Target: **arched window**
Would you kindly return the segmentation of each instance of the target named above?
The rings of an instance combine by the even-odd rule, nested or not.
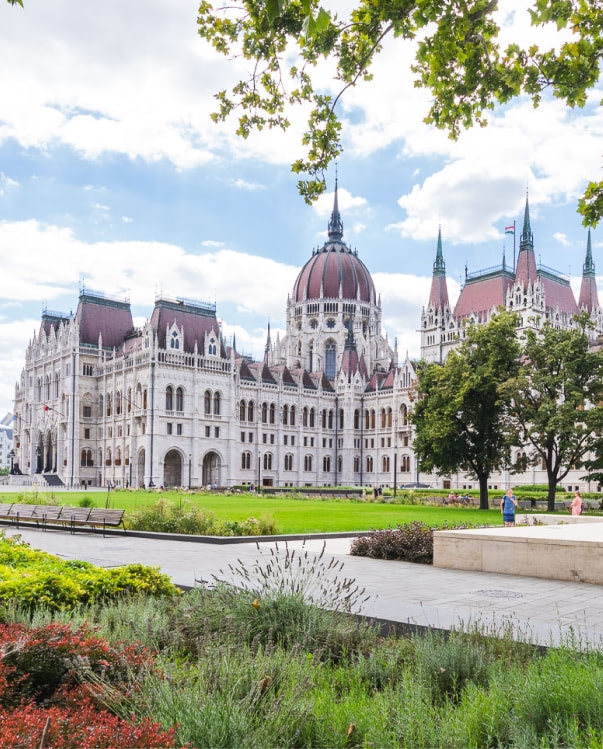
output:
[[[81,467],[85,467],[86,465],[86,450],[82,450],[81,453],[81,461],[80,463]]]
[[[312,471],[312,456],[307,454],[304,458],[304,471],[308,472]]]
[[[386,412],[384,408],[382,408],[381,411],[381,428],[385,428],[386,426]]]
[[[339,420],[338,429],[342,430],[344,427],[344,411],[343,409],[339,409]]]
[[[382,461],[382,471],[385,472],[389,472],[390,470],[390,457],[388,456],[383,456]]]
[[[147,406],[148,394],[146,387],[143,392],[142,403],[143,401],[143,410],[147,410]]]
[[[402,404],[400,408],[400,421],[402,426],[407,426],[408,424],[408,410],[406,405]]]
[[[239,411],[239,417],[240,421],[244,422],[246,419],[246,402],[247,401],[243,400],[240,402]]]
[[[371,429],[375,429],[376,425],[376,414],[374,409],[372,409],[371,412]]]
[[[308,425],[308,408],[304,406],[302,413],[302,425],[305,427],[309,426]]]
[[[254,403],[253,401],[249,401],[248,408],[248,421],[253,423],[254,419]]]
[[[309,425],[312,429],[315,425],[315,409],[311,407],[309,415],[309,421],[310,421]]]
[[[284,457],[284,470],[287,471],[292,471],[293,469],[293,455],[291,454],[286,454]]]
[[[295,426],[296,418],[296,407],[293,405],[290,410],[290,424],[291,426]]]
[[[117,391],[115,399],[116,415],[120,415],[122,411],[122,396],[120,391]]]
[[[221,396],[219,392],[215,392],[214,394],[213,403],[213,411],[214,415],[220,415],[221,403]]]
[[[366,469],[367,473],[372,473],[373,471],[373,457],[371,456],[367,456],[366,461]]]
[[[50,400],[51,394],[51,380],[49,375],[47,375],[45,379],[45,396],[46,400]]]
[[[392,426],[392,409],[390,408],[388,408],[387,413],[387,425],[390,429]]]
[[[327,411],[328,410],[324,409],[322,411],[322,428],[325,429],[326,429],[327,425]]]
[[[217,345],[216,340],[212,335],[212,337],[209,342],[208,350],[208,354],[211,356],[216,356],[217,354]]]
[[[105,465],[107,466],[111,466],[112,462],[112,456],[111,449],[107,447]]]
[[[275,423],[275,404],[271,402],[269,410],[269,421],[270,425]]]
[[[242,453],[241,458],[241,468],[244,469],[250,469],[251,467],[251,453],[247,451],[246,451]]]
[[[360,429],[360,413],[358,409],[357,408],[354,412],[354,429],[356,430]]]
[[[165,408],[168,412],[173,410],[173,390],[172,386],[168,386],[166,389],[166,403]]]
[[[211,392],[207,389],[204,394],[204,412],[207,416],[211,413]]]
[[[112,412],[112,395],[108,393],[106,400],[106,414],[107,416],[111,416]]]
[[[264,470],[272,470],[272,453],[264,453],[263,460],[263,464]]]
[[[58,399],[59,393],[59,374],[60,373],[56,372],[54,378],[54,397]]]
[[[323,472],[328,474],[331,470],[331,460],[330,456],[324,456],[323,459]]]
[[[325,375],[330,380],[334,380],[336,373],[336,343],[332,340],[328,340],[325,346]]]
[[[184,412],[184,392],[182,387],[178,387],[176,391],[176,411],[180,412]]]
[[[104,400],[102,395],[100,395],[99,398],[99,413],[101,418],[103,417],[104,413]]]
[[[354,472],[359,474],[360,470],[360,457],[358,456],[354,456]]]
[[[129,413],[131,412],[132,402],[132,389],[128,387],[127,394],[127,412]]]
[[[264,402],[261,407],[261,420],[263,424],[268,423],[268,403]]]
[[[282,421],[283,425],[288,425],[289,417],[289,409],[288,405],[285,404],[283,407],[282,416]]]
[[[115,463],[116,467],[121,465],[121,448],[118,446],[116,449],[116,454]]]
[[[337,464],[338,468],[337,469],[339,474],[341,474],[342,470],[343,462],[342,457],[340,454],[337,459]]]
[[[328,411],[328,427],[329,429],[333,429],[333,411],[332,409]]]
[[[179,349],[179,345],[180,343],[177,331],[173,331],[172,336],[170,342],[170,347],[173,349]]]

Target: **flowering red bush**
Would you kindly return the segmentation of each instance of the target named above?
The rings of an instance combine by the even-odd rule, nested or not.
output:
[[[152,662],[151,651],[137,643],[112,646],[85,627],[75,630],[64,624],[53,623],[42,627],[29,628],[21,624],[0,625],[0,706],[17,705],[24,697],[39,702],[52,700],[60,689],[71,689],[91,677],[116,686],[128,687],[140,672]],[[58,699],[64,702],[64,693]],[[7,688],[2,689],[2,679]]]
[[[146,719],[136,726],[104,710],[96,710],[90,701],[83,699],[77,708],[61,708],[54,706],[43,709],[31,702],[9,710],[0,709],[0,746],[15,749],[36,749],[40,746],[45,727],[49,718],[48,728],[43,745],[51,749],[129,749],[155,747],[153,748],[175,747],[174,737],[175,729],[165,730],[158,724]]]

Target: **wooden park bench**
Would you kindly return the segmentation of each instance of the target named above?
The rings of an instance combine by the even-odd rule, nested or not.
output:
[[[46,530],[49,524],[58,527],[66,527],[74,534],[77,527],[87,526],[91,528],[102,528],[104,536],[107,529],[122,527],[125,534],[126,530],[123,520],[125,510],[61,506],[8,503],[0,504],[0,521],[6,521],[19,528],[21,523],[28,525],[34,524]]]

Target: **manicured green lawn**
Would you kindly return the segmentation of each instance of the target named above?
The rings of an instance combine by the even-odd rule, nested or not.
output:
[[[275,496],[258,496],[254,494],[219,494],[135,491],[116,491],[109,493],[89,491],[74,493],[54,493],[55,500],[63,504],[78,505],[81,498],[86,497],[94,501],[96,507],[104,507],[108,496],[111,507],[129,510],[142,505],[152,504],[163,498],[167,501],[177,503],[188,503],[215,514],[221,519],[239,521],[252,517],[272,516],[281,533],[310,533],[380,529],[420,520],[429,525],[454,525],[467,523],[501,525],[501,516],[498,510],[481,511],[474,508],[391,504],[339,499],[297,499]],[[18,502],[17,495],[0,495],[0,502],[12,501]]]

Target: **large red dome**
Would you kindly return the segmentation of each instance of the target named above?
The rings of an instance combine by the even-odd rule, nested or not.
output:
[[[333,211],[328,227],[328,240],[322,248],[315,252],[299,273],[293,288],[293,298],[295,303],[322,298],[358,300],[365,303],[374,304],[376,298],[374,285],[370,273],[364,264],[350,248],[342,241],[343,233],[343,225],[338,208],[337,185],[336,182]]]
[[[296,303],[306,300],[325,298],[341,298],[375,304],[375,289],[370,273],[362,261],[348,248],[340,241],[328,241],[322,249],[316,252],[304,266],[297,277],[293,290],[293,298]]]

